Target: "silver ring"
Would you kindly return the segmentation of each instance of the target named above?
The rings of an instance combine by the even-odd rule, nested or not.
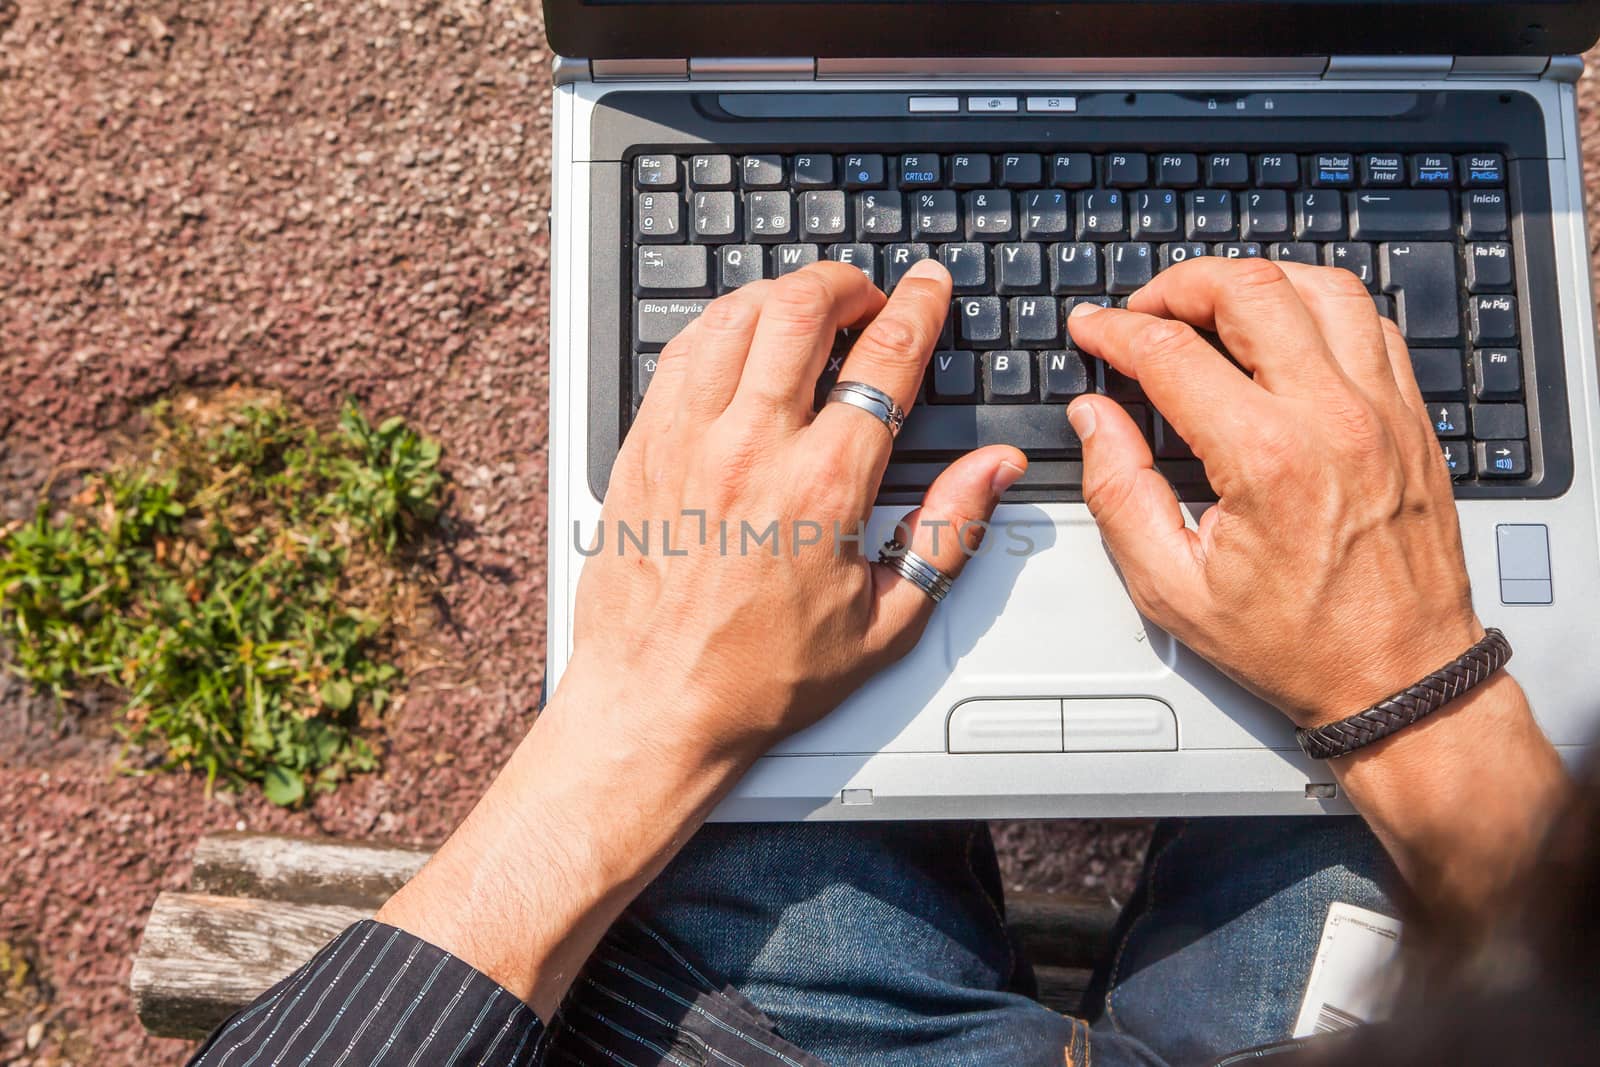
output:
[[[887,565],[903,578],[918,587],[935,603],[942,601],[952,588],[954,579],[910,549],[897,539],[892,539],[884,544],[879,553],[878,562]]]
[[[826,397],[826,403],[845,403],[865,411],[883,423],[888,429],[892,438],[896,437],[904,422],[906,415],[905,411],[894,399],[875,387],[861,382],[843,381],[832,387]]]

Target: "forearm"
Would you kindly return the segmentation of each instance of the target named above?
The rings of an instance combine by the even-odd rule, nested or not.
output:
[[[429,864],[385,905],[377,917],[445,949],[486,973],[549,1020],[577,973],[611,923],[678,850],[749,764],[743,759],[652,727],[673,717],[660,714],[664,696],[628,679],[612,680],[590,670],[581,676],[570,675],[482,800]]]
[[[1479,910],[1526,860],[1567,780],[1560,761],[1534,720],[1524,693],[1513,677],[1503,672],[1425,720],[1332,763],[1338,782],[1394,858],[1404,878],[1431,907],[1470,914]]]

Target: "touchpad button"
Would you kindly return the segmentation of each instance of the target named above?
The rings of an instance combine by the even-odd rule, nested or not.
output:
[[[1174,712],[1165,702],[1149,698],[1066,698],[1063,702],[1063,729],[1064,747],[1067,752],[1177,750],[1177,726]]]

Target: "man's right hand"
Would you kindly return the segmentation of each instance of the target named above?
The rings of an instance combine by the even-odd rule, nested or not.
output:
[[[1074,400],[1068,415],[1084,442],[1086,501],[1140,611],[1306,728],[1350,716],[1453,660],[1484,634],[1471,602],[1450,479],[1415,382],[1406,346],[1394,324],[1379,316],[1363,283],[1343,269],[1202,257],[1171,268],[1129,299],[1127,311],[1079,304],[1068,323],[1075,343],[1134,379],[1201,460],[1219,500],[1192,529],[1133,421],[1117,404],[1101,396]],[[1196,330],[1214,331],[1239,365],[1231,363]]]

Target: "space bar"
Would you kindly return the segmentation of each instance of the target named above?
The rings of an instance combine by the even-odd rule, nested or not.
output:
[[[911,458],[910,454],[936,453],[940,454],[963,453],[984,445],[1000,443],[1012,445],[1030,455],[1053,454],[1081,454],[1081,442],[1066,419],[1065,404],[996,405],[925,405],[912,409],[895,444],[895,459]]]

